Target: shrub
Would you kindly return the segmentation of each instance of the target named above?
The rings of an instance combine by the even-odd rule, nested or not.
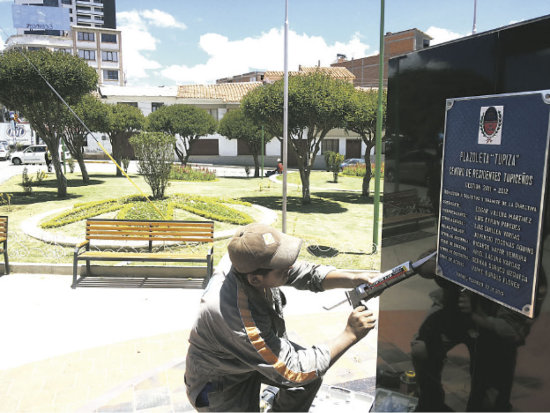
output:
[[[26,194],[31,194],[33,187],[32,189],[33,178],[28,175],[28,170],[26,167],[23,169],[22,176],[22,185]]]
[[[331,151],[327,151],[324,155],[326,162],[327,170],[333,173],[334,182],[337,183],[338,181],[338,175],[340,171],[340,165],[344,160],[344,155],[336,152]]]
[[[164,201],[154,201],[155,208],[150,202],[135,202],[126,204],[119,212],[117,215],[117,219],[146,220],[169,220],[173,219],[173,211],[174,207],[173,203]],[[158,214],[160,210],[161,214]]]
[[[342,173],[343,175],[350,176],[364,177],[366,172],[366,165],[364,164],[354,164],[356,165],[352,165],[344,167]]]
[[[194,168],[188,165],[185,166],[181,165],[173,165],[171,171],[170,175],[170,179],[174,180],[189,181],[212,181],[216,180],[216,176],[215,172],[204,167]]]
[[[41,170],[37,170],[36,173],[36,183],[37,185],[41,185],[46,176],[46,174],[45,172]]]
[[[166,187],[169,185],[169,178],[174,156],[174,150],[175,138],[170,135],[158,132],[143,132],[130,138],[130,142],[133,147],[138,160],[139,173],[144,176],[145,180],[151,188],[153,199],[163,199]]]
[[[70,173],[74,173],[75,167],[76,166],[74,158],[70,157],[71,158],[66,159],[66,162],[69,167]]]

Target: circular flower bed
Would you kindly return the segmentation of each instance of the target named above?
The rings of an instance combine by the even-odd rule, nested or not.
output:
[[[40,225],[43,229],[62,227],[66,225],[110,212],[118,211],[116,215],[116,219],[172,220],[174,215],[174,210],[178,209],[183,210],[207,219],[239,225],[245,225],[254,221],[249,215],[230,206],[231,205],[240,205],[251,206],[251,204],[233,199],[201,196],[195,196],[184,194],[175,194],[165,199],[153,202],[154,206],[142,196],[129,196],[116,199],[110,199],[92,202],[75,204],[72,210],[66,211],[51,218]]]

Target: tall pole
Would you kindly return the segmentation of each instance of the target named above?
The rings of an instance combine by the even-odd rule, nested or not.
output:
[[[373,239],[373,247],[378,249],[379,245],[379,223],[380,201],[381,160],[381,144],[383,109],[383,90],[384,84],[383,80],[384,68],[384,8],[385,4],[384,0],[381,0],[380,25],[379,70],[378,101],[375,144],[375,183],[374,200]]]
[[[284,101],[283,124],[283,189],[282,212],[282,232],[286,234],[287,224],[287,189],[288,145],[288,0],[285,0],[285,14],[284,37]]]
[[[474,0],[474,7],[473,24],[472,33],[475,34],[476,32],[476,24],[477,6],[477,0]]]
[[[264,175],[264,147],[265,149],[264,142],[264,127],[262,124],[261,131],[261,179],[263,179]]]

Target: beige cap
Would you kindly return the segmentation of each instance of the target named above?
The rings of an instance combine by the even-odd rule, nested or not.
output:
[[[228,250],[229,256],[233,265],[238,272],[246,274],[262,268],[273,269],[288,268],[294,264],[299,254],[302,242],[302,239],[287,235],[267,225],[254,223],[239,229],[228,244]]]

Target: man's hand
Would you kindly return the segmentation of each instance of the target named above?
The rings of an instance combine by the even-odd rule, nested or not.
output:
[[[335,364],[333,363],[352,346],[368,334],[367,333],[375,327],[376,323],[376,319],[371,311],[367,310],[364,306],[359,306],[352,311],[348,318],[346,326],[343,332],[338,336],[329,344],[331,355],[331,360],[330,365]]]
[[[374,316],[372,311],[367,310],[364,306],[359,306],[353,310],[348,319],[346,328],[347,332],[355,337],[356,342],[360,340],[367,335],[368,332],[374,328],[376,324],[376,320]]]

